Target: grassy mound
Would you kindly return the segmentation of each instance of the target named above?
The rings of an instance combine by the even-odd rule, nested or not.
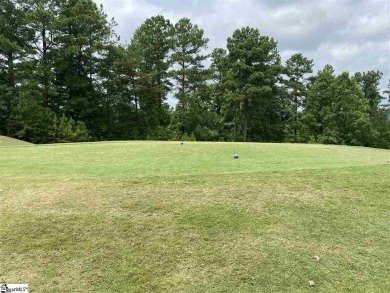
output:
[[[145,292],[149,291],[190,292],[305,292],[310,290],[308,281],[314,281],[316,290],[323,292],[385,292],[390,286],[388,259],[390,238],[390,151],[364,148],[314,145],[229,143],[169,142],[109,142],[74,144],[43,145],[32,148],[0,148],[0,255],[2,262],[0,282],[27,283],[40,292],[80,292],[81,287],[86,292]],[[232,158],[235,153],[240,155],[239,159]]]
[[[5,146],[23,146],[32,145],[31,143],[16,139],[0,135],[0,147]]]

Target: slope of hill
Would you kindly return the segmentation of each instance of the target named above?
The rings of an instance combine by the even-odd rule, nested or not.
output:
[[[31,143],[16,139],[0,135],[0,147],[7,146],[22,146],[33,145]]]
[[[317,292],[387,292],[390,285],[388,258],[390,254],[390,151],[357,147],[286,144],[223,143],[177,142],[106,142],[98,143],[62,144],[20,148],[0,148],[0,257],[2,264],[0,279],[10,283],[24,282],[42,292],[238,292],[310,292],[309,281],[313,281]],[[240,159],[232,158],[236,152]]]

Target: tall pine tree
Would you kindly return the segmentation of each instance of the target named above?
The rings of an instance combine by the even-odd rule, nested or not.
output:
[[[284,73],[287,78],[283,81],[287,88],[288,96],[290,98],[285,101],[288,105],[289,111],[289,127],[292,131],[288,133],[289,140],[296,142],[303,141],[299,136],[299,131],[302,127],[301,114],[306,101],[308,86],[309,82],[307,74],[312,73],[313,61],[306,58],[300,53],[296,53],[289,58],[286,62]]]
[[[178,110],[182,112],[187,111],[188,101],[195,93],[199,88],[203,86],[207,77],[207,71],[205,71],[203,62],[209,57],[202,52],[207,49],[208,39],[204,37],[204,31],[195,24],[191,23],[190,19],[186,18],[182,18],[175,24],[174,45],[173,53],[171,57],[174,67],[171,73],[176,83],[176,96],[178,99]]]
[[[149,75],[150,89],[151,91],[149,96],[143,96],[141,100],[142,105],[142,109],[145,113],[148,120],[148,127],[151,129],[161,126],[167,126],[169,123],[168,106],[166,102],[168,92],[170,91],[172,85],[170,81],[168,72],[171,62],[169,56],[173,47],[173,37],[174,31],[173,26],[170,21],[161,16],[148,18],[135,32],[131,44],[135,51],[141,53],[142,60],[139,65],[139,70],[144,74]]]
[[[113,29],[114,23],[108,21],[107,16],[104,12],[102,7],[98,8],[96,4],[91,0],[71,0],[62,3],[61,10],[59,17],[59,25],[60,35],[58,39],[59,51],[61,58],[57,60],[56,68],[57,74],[57,88],[60,93],[60,102],[67,115],[71,116],[75,120],[85,121],[88,128],[92,130],[92,134],[98,134],[99,128],[98,121],[95,121],[95,108],[99,103],[100,96],[96,91],[96,85],[99,81],[101,73],[99,64],[101,63],[104,55],[103,52],[110,44],[114,36]]]
[[[23,60],[28,52],[28,48],[27,44],[32,35],[31,31],[26,28],[25,5],[15,0],[0,0],[0,134],[10,134],[9,131],[10,118],[12,110],[16,105],[18,101],[19,92],[16,86],[21,83],[23,78],[22,74]]]
[[[277,83],[281,73],[282,67],[280,61],[280,56],[277,49],[277,44],[273,39],[266,36],[261,36],[259,30],[254,28],[247,27],[234,31],[232,38],[228,38],[227,44],[229,60],[231,67],[228,74],[227,83],[229,90],[226,95],[230,101],[230,106],[234,112],[242,113],[238,120],[240,125],[236,125],[235,129],[242,127],[242,140],[245,142],[251,140],[261,141],[272,140],[277,140],[280,135],[279,130],[277,126],[280,121],[280,105],[277,98],[278,94]]]

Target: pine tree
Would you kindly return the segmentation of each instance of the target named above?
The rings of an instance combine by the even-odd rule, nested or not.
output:
[[[169,123],[168,106],[166,103],[167,95],[170,90],[172,85],[169,79],[168,71],[170,67],[171,63],[169,56],[173,47],[173,38],[174,30],[171,22],[160,15],[148,19],[137,29],[131,43],[135,50],[141,53],[142,60],[138,69],[150,77],[150,84],[152,92],[150,97],[145,97],[143,105],[146,107],[143,108],[149,119],[149,126],[153,128],[161,125],[165,126]]]
[[[387,96],[389,104],[390,102],[390,79],[389,82],[387,86],[387,88],[383,93]]]
[[[290,105],[290,115],[289,123],[292,127],[292,140],[295,142],[302,141],[299,137],[299,130],[302,126],[301,117],[301,113],[305,104],[307,95],[308,85],[309,83],[307,74],[312,73],[313,61],[306,58],[300,53],[298,53],[293,55],[287,60],[285,65],[284,72],[287,78],[282,82],[286,85],[289,98],[286,102]]]
[[[144,139],[147,137],[148,125],[145,108],[143,101],[151,97],[151,83],[149,75],[140,70],[143,58],[141,53],[136,46],[131,44],[126,47],[118,46],[118,57],[114,64],[114,76],[107,82],[111,83],[115,80],[116,84],[112,93],[116,95],[116,106],[114,110],[117,116],[117,126],[118,132],[117,137],[121,139]]]
[[[364,93],[365,98],[369,105],[369,114],[371,122],[373,127],[374,135],[372,138],[371,145],[377,147],[388,147],[390,144],[390,127],[388,117],[389,111],[385,105],[381,103],[385,101],[385,97],[381,95],[379,87],[381,78],[383,74],[379,71],[369,71],[367,72],[359,73],[359,72],[355,74],[355,79]]]
[[[42,97],[41,102],[44,107],[53,109],[58,107],[55,103],[54,98],[56,94],[55,81],[55,60],[58,59],[58,52],[56,52],[58,33],[59,0],[31,0],[25,2],[29,12],[26,14],[27,26],[34,34],[34,38],[30,41],[30,45],[33,50],[31,53],[32,60],[26,63],[30,68],[27,82],[32,86],[42,93]]]
[[[18,102],[19,90],[17,85],[21,83],[22,79],[22,75],[20,71],[21,67],[21,62],[26,54],[27,42],[31,37],[31,33],[26,27],[25,9],[22,4],[15,0],[0,0],[0,134],[10,134],[9,124],[9,120],[12,110]]]
[[[114,36],[113,30],[114,22],[109,22],[106,15],[103,10],[102,5],[99,9],[92,0],[72,0],[63,2],[59,16],[59,25],[60,35],[58,39],[59,54],[61,58],[57,60],[56,64],[57,78],[57,88],[59,92],[60,101],[67,116],[71,116],[75,121],[85,121],[87,125],[88,129],[99,129],[94,115],[95,109],[99,102],[99,95],[96,91],[96,85],[99,81],[101,74],[99,70],[104,54],[104,52],[111,43]]]
[[[186,18],[182,18],[175,24],[174,45],[173,53],[171,57],[174,68],[171,73],[172,76],[176,82],[176,96],[179,102],[178,105],[178,111],[183,112],[187,111],[188,107],[188,101],[196,92],[200,88],[204,86],[209,74],[204,68],[203,62],[209,57],[201,52],[206,49],[207,49],[208,39],[204,37],[204,31],[195,24],[191,23],[190,19]]]
[[[313,141],[319,141],[320,137],[324,135],[324,122],[327,116],[330,115],[332,99],[333,99],[332,94],[330,88],[335,79],[334,70],[331,65],[326,65],[324,69],[320,70],[314,78],[309,90],[305,108],[304,113],[304,117],[305,123],[308,128],[309,134],[312,138]],[[327,141],[330,141],[331,137],[335,137],[328,133],[328,137]]]
[[[338,134],[337,142],[344,144],[368,146],[372,137],[372,128],[368,114],[369,106],[364,96],[364,94],[354,79],[349,76],[348,72],[342,72],[334,81],[331,86],[332,100],[330,115],[327,116],[325,120],[325,125],[333,130]]]
[[[230,65],[227,56],[227,51],[221,48],[217,48],[212,51],[211,57],[211,75],[213,83],[210,85],[211,97],[212,108],[218,115],[222,115],[222,108],[224,101],[224,96],[226,89],[225,84]]]
[[[227,80],[227,85],[229,90],[225,95],[230,102],[231,112],[241,112],[242,116],[238,119],[241,125],[236,125],[236,129],[242,125],[242,140],[245,142],[251,139],[258,140],[276,140],[281,136],[276,126],[280,120],[280,105],[277,97],[278,93],[277,84],[282,68],[276,42],[271,38],[265,36],[261,36],[258,30],[253,28],[245,27],[234,32],[232,37],[228,38],[227,44],[229,60],[231,64]],[[236,124],[236,120],[232,122]]]
[[[319,71],[310,90],[305,111],[305,119],[310,127],[311,133],[316,141],[323,143],[339,144],[360,145],[368,146],[375,135],[369,117],[368,112],[369,106],[363,92],[354,79],[350,77],[348,72],[344,72],[335,78],[332,66],[327,65],[322,71]]]
[[[384,98],[381,96],[379,88],[381,78],[383,74],[379,71],[370,71],[361,73],[360,72],[356,73],[354,77],[357,82],[360,86],[364,93],[365,97],[369,104],[370,108],[369,112],[371,117],[375,117],[377,112],[380,107],[381,102]]]

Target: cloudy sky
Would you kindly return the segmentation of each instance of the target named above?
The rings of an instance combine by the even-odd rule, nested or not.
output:
[[[322,68],[326,64],[331,64],[338,73],[345,70],[352,72],[374,70],[379,70],[384,73],[381,86],[384,90],[390,75],[390,0],[324,0],[320,1],[310,0],[94,0],[99,4],[103,4],[104,9],[110,18],[114,17],[118,25],[116,30],[124,43],[129,42],[134,31],[146,18],[160,14],[174,22],[183,17],[188,17],[201,28],[205,30],[205,35],[210,39],[209,48],[226,47],[226,39],[238,28],[249,26],[258,28],[262,34],[272,37],[278,41],[278,47],[283,61],[296,52],[301,52],[307,57],[314,60],[315,72]]]

